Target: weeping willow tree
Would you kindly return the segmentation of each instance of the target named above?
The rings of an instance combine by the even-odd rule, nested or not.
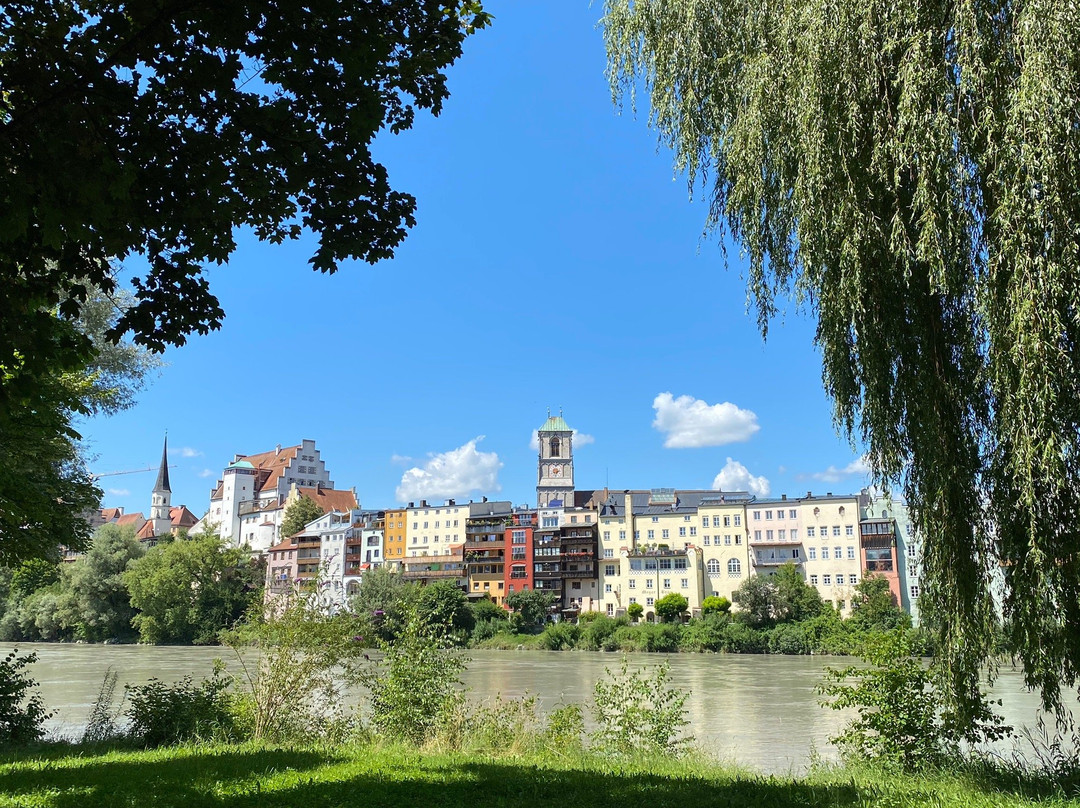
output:
[[[1007,633],[1031,687],[1039,688],[1047,708],[1062,707],[1061,685],[1075,686],[1080,662],[1080,202],[1080,5],[1057,0],[606,0],[603,27],[615,102],[647,92],[651,122],[692,184],[710,199],[709,227],[738,241],[748,261],[748,289],[764,334],[783,294],[815,315],[825,383],[841,430],[865,444],[878,478],[902,487],[924,539],[924,592],[940,619],[941,669],[963,722],[978,704],[980,668],[990,653],[999,594]],[[994,567],[1005,582],[998,593]]]

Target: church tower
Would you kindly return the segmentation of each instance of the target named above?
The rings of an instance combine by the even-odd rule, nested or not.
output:
[[[551,416],[550,411],[546,422],[538,430],[539,449],[538,462],[537,508],[548,507],[553,500],[560,500],[564,507],[572,507],[574,503],[574,470],[572,441],[573,431],[567,424],[560,409],[559,416]]]
[[[152,495],[152,504],[150,517],[153,527],[153,536],[162,537],[168,535],[171,531],[171,518],[170,514],[171,494],[168,469],[167,440],[166,434],[160,468]]]

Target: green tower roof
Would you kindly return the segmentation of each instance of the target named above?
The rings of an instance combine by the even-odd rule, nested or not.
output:
[[[561,414],[557,416],[549,416],[544,425],[539,428],[538,432],[570,432],[572,431],[564,419]]]

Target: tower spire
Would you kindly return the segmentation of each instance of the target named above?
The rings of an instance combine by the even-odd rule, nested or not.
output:
[[[163,452],[154,492],[163,491],[167,491],[171,493],[168,468],[167,443],[167,431],[166,433],[163,448]]]

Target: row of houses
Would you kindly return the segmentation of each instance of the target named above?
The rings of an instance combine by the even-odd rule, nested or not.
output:
[[[140,540],[152,545],[164,533],[216,531],[226,542],[266,557],[268,596],[320,579],[330,600],[344,601],[370,569],[388,564],[406,579],[423,584],[438,580],[452,581],[473,598],[489,598],[502,605],[515,591],[536,590],[550,593],[560,612],[599,611],[616,617],[638,602],[649,616],[657,600],[674,592],[686,597],[693,615],[708,596],[728,597],[752,575],[773,575],[782,564],[792,563],[823,598],[848,614],[856,585],[868,572],[886,577],[899,605],[917,618],[920,552],[905,505],[869,492],[761,498],[739,491],[657,489],[645,490],[580,489],[575,482],[574,433],[562,416],[549,415],[538,434],[536,505],[514,505],[509,501],[421,501],[379,510],[362,509],[354,489],[336,489],[314,440],[253,455],[235,455],[213,488],[205,517],[197,520],[185,506],[171,506],[166,444],[153,494],[150,519],[106,507],[96,517],[100,522],[132,523]],[[303,496],[318,504],[322,514],[293,536],[279,535],[285,510]]]
[[[857,494],[808,493],[801,497],[760,498],[738,491],[657,489],[645,490],[578,489],[574,481],[573,431],[561,416],[550,416],[539,431],[537,506],[515,505],[508,501],[422,501],[383,510],[332,507],[298,533],[266,546],[269,594],[318,578],[342,601],[357,588],[366,570],[386,564],[409,580],[423,584],[438,580],[452,580],[472,598],[490,598],[501,605],[514,592],[529,589],[549,592],[564,615],[594,610],[618,617],[633,603],[642,604],[647,617],[658,599],[674,592],[686,597],[693,615],[710,595],[729,597],[751,575],[772,575],[782,564],[793,563],[823,598],[849,614],[856,585],[868,572],[886,577],[899,605],[917,617],[919,549],[905,505],[865,490]],[[264,535],[253,529],[273,525],[245,525],[244,517],[256,507],[230,505],[228,471],[215,490],[223,514],[240,512],[232,538],[250,544]],[[256,484],[265,473],[259,463],[243,457],[229,467],[244,468]],[[270,471],[261,487],[281,483],[292,460],[275,461],[281,472]],[[286,451],[318,458],[313,442]],[[301,488],[288,479],[292,496],[321,489]]]

